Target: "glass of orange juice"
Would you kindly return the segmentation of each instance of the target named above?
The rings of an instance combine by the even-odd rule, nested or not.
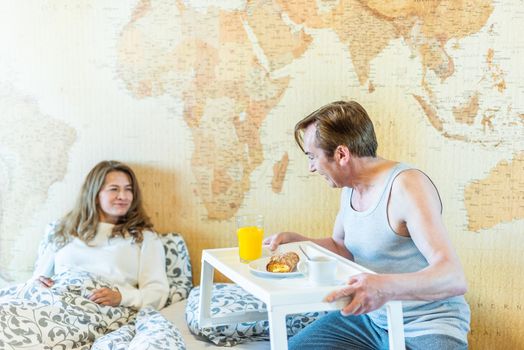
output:
[[[263,215],[241,215],[236,217],[236,222],[239,250],[240,262],[247,263],[262,257],[262,245],[264,233],[263,222]]]

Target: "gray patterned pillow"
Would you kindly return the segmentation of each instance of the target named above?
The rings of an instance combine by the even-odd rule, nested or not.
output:
[[[241,323],[237,324],[214,326],[201,328],[198,324],[200,287],[196,287],[191,290],[189,295],[185,313],[186,321],[191,332],[196,335],[204,338],[219,346],[233,346],[237,344],[251,341],[264,340],[269,340],[269,324],[267,320]],[[213,285],[211,304],[211,316],[242,311],[255,311],[266,312],[266,305],[261,301],[250,294],[237,285],[228,283],[217,283]],[[287,333],[289,337],[296,334],[305,327],[328,312],[309,312],[300,314],[288,315],[286,319]]]
[[[164,246],[166,258],[166,271],[170,290],[166,306],[178,301],[186,299],[193,285],[192,280],[192,272],[190,258],[186,244],[182,236],[177,233],[169,233],[160,236]]]

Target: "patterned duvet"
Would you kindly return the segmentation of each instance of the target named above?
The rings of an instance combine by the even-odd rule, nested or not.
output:
[[[110,349],[114,350],[181,349],[186,348],[178,330],[157,311],[149,307],[138,311],[125,307],[114,307],[98,305],[87,298],[94,289],[105,287],[111,288],[113,286],[101,278],[85,272],[69,271],[58,275],[53,276],[54,284],[51,288],[46,288],[34,281],[0,290],[0,349],[10,350],[19,349],[85,350],[89,349],[100,350]]]

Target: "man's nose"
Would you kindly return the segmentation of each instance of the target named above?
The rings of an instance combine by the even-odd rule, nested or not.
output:
[[[316,169],[313,163],[311,161],[309,164],[309,171],[311,172],[315,172],[316,170]]]

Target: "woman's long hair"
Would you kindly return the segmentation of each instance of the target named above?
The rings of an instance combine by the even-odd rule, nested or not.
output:
[[[114,171],[123,172],[129,176],[131,183],[133,196],[133,200],[127,213],[118,220],[113,229],[111,237],[121,236],[125,237],[126,233],[132,236],[135,242],[142,242],[143,238],[143,230],[152,229],[153,226],[142,205],[142,198],[138,182],[134,173],[130,167],[117,161],[102,161],[95,166],[88,174],[81,189],[80,194],[73,209],[59,222],[55,236],[55,244],[60,248],[70,241],[71,238],[75,237],[87,243],[91,241],[96,235],[97,227],[100,221],[99,212],[98,195],[105,181],[107,174]]]

